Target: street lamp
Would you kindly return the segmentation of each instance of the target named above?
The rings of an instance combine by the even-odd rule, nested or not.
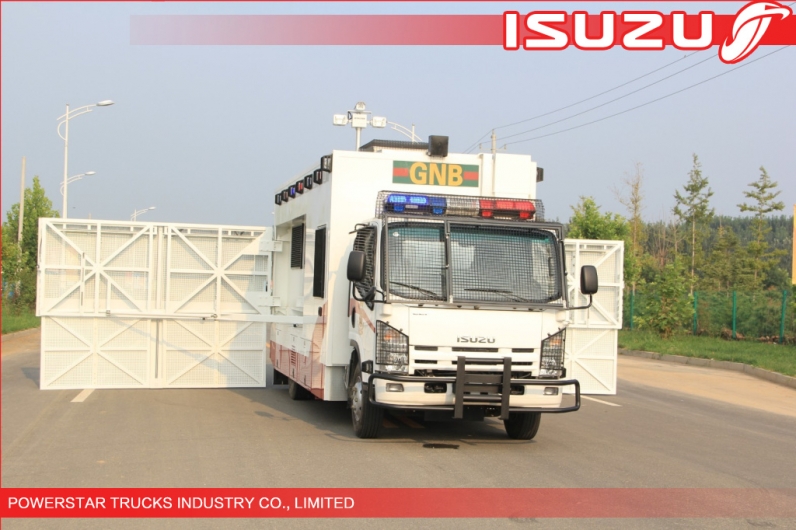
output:
[[[345,114],[338,114],[333,116],[333,125],[338,126],[344,126],[350,123],[352,127],[356,129],[356,150],[360,148],[361,130],[370,125],[376,128],[383,128],[390,124],[392,129],[410,138],[412,143],[419,142],[420,138],[415,133],[414,123],[411,130],[403,126],[393,122],[389,122],[387,118],[374,116],[369,120],[368,116],[371,112],[365,110],[366,106],[364,102],[358,102],[355,106],[355,110],[350,110]]]
[[[413,123],[411,130],[397,123],[387,121],[389,122],[385,122],[390,125],[392,129],[408,137],[413,143],[417,143],[421,141],[421,138],[415,134],[415,126]]]
[[[156,209],[155,208],[154,206],[151,207],[135,211],[132,215],[131,217],[131,221],[136,221],[138,215],[141,215],[146,212],[152,210]]]
[[[68,103],[66,106],[66,113],[58,118],[57,133],[65,141],[64,154],[64,177],[62,186],[63,190],[63,205],[62,212],[63,218],[67,218],[67,202],[68,192],[67,188],[68,182],[68,148],[69,126],[69,120],[81,115],[92,111],[94,107],[103,107],[115,104],[110,100],[104,100],[97,103],[88,105],[71,110]],[[64,134],[61,134],[61,125],[64,125]]]
[[[81,179],[86,176],[91,176],[97,173],[94,171],[90,171],[85,173],[73,176],[68,178],[65,183],[67,185],[71,183]],[[65,187],[63,182],[60,187],[60,192],[62,196],[65,195]]]

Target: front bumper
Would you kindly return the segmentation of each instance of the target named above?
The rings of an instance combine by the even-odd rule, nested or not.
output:
[[[368,389],[369,401],[374,405],[392,409],[411,409],[452,411],[455,418],[462,418],[464,406],[494,407],[500,409],[500,418],[507,419],[510,412],[537,412],[560,413],[576,411],[580,408],[580,389],[578,380],[511,379],[511,366],[509,358],[504,359],[504,372],[491,375],[468,372],[466,368],[467,361],[474,362],[479,360],[459,358],[456,376],[430,377],[380,373],[371,374],[368,379]],[[562,406],[562,388],[574,386],[574,405]],[[447,388],[445,393],[426,393],[424,387],[426,383],[445,383]],[[403,392],[387,392],[387,382],[403,384]],[[552,396],[544,395],[544,387],[555,387],[559,389],[558,395]],[[511,386],[524,386],[524,394],[511,394]]]

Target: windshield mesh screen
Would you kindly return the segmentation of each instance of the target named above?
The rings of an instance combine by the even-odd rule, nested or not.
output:
[[[427,301],[447,301],[452,294],[452,302],[544,304],[561,302],[563,296],[560,258],[557,239],[553,233],[547,230],[525,226],[515,226],[436,222],[421,220],[388,219],[383,246],[387,253],[382,281],[388,289],[391,297]]]
[[[385,243],[389,256],[387,277],[385,282],[391,295],[414,300],[447,300],[445,257],[446,253],[445,246],[444,224],[418,221],[413,222],[396,222],[387,224]]]
[[[497,227],[451,224],[450,228],[453,301],[543,303],[555,301],[561,298],[560,266],[556,240],[552,233],[543,230],[521,227]]]

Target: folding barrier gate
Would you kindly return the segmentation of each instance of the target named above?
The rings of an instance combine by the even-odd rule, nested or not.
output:
[[[41,389],[195,387],[265,387],[266,322],[301,323],[303,317],[274,315],[271,308],[281,305],[271,294],[271,253],[281,251],[281,242],[272,240],[271,228],[76,220],[40,219],[37,315],[42,316]],[[569,293],[572,304],[584,305],[586,301],[578,291],[580,266],[589,264],[597,266],[600,286],[591,310],[570,312],[574,321],[567,331],[566,364],[568,375],[580,381],[583,394],[613,394],[616,390],[616,362],[617,330],[621,328],[623,243],[614,241],[565,240]]]
[[[593,298],[593,304],[590,309],[569,312],[573,321],[567,329],[565,348],[565,364],[568,376],[580,380],[582,394],[616,394],[618,330],[622,328],[624,243],[620,241],[606,241],[566,239],[565,243],[569,299],[571,304],[579,306],[588,304],[588,298],[580,293],[580,270],[583,265],[593,265],[598,269],[599,291]]]
[[[78,220],[40,219],[40,227],[37,315],[42,316],[41,388],[253,387],[265,385],[265,323],[290,319],[272,315],[271,308],[280,302],[271,296],[271,255],[282,243],[272,241],[271,229],[260,227],[241,227]]]

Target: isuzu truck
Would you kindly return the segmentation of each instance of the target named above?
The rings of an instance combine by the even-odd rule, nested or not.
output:
[[[427,419],[502,419],[509,438],[532,439],[539,429],[541,414],[577,411],[580,405],[579,381],[566,377],[564,347],[572,310],[567,293],[562,224],[545,221],[543,205],[535,193],[544,173],[530,156],[513,154],[448,154],[448,137],[431,135],[428,142],[373,141],[354,151],[337,150],[321,158],[318,167],[279,186],[274,197],[275,246],[272,283],[277,315],[301,317],[301,324],[271,323],[267,338],[276,381],[287,382],[290,398],[348,401],[355,434],[362,438],[377,437],[385,409],[424,414]],[[590,297],[597,291],[597,269],[586,264],[579,273],[581,293]]]

